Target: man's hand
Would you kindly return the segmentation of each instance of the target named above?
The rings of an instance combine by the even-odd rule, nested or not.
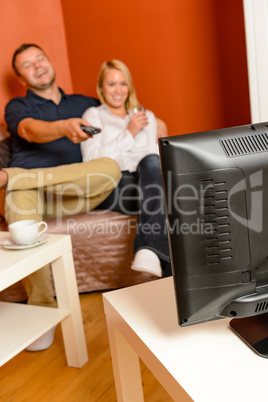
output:
[[[64,134],[65,132],[65,136],[70,139],[73,143],[80,143],[84,141],[90,137],[92,137],[91,135],[84,132],[80,127],[82,125],[86,126],[90,126],[90,125],[86,120],[78,118],[71,118],[66,120],[62,120],[62,127],[61,129]]]
[[[128,129],[129,131],[132,135],[134,137],[137,135],[140,130],[148,125],[148,118],[144,111],[141,111],[133,115],[128,126]]]

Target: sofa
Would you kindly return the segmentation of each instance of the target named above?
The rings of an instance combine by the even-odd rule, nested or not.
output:
[[[130,269],[131,262],[133,257],[133,245],[136,229],[137,217],[124,215],[120,213],[109,211],[98,211],[100,210],[63,218],[60,223],[55,219],[46,219],[48,226],[48,233],[61,234],[68,234],[71,236],[75,268],[78,288],[79,293],[110,290],[128,286],[152,280],[154,279],[152,276],[144,273],[139,273]],[[26,294],[20,281],[11,287],[0,293],[0,300],[17,302],[26,300]],[[0,126],[0,167],[8,166],[8,161],[10,156],[10,152],[8,134],[3,127]],[[0,188],[0,231],[7,231],[7,226],[4,216],[5,191]]]

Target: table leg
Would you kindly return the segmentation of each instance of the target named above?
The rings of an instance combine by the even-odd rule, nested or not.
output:
[[[118,402],[143,402],[144,400],[140,367],[139,357],[110,319],[107,317],[107,322],[110,346],[113,368],[117,398]]]
[[[52,269],[56,293],[58,305],[59,309],[66,309],[70,311],[70,315],[61,322],[63,338],[64,342],[67,362],[68,366],[81,368],[88,360],[88,356],[82,317],[74,266],[72,252],[70,251],[61,257],[52,262]]]

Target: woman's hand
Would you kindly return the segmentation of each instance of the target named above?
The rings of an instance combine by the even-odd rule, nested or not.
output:
[[[137,135],[140,130],[148,125],[148,118],[145,112],[144,111],[140,111],[132,116],[129,123],[128,128],[129,131],[132,135],[134,137]]]

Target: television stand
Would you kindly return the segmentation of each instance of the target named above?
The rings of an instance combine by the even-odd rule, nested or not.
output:
[[[229,324],[232,329],[245,343],[259,355],[265,358],[268,358],[268,313],[257,315],[257,316],[241,318],[235,318],[231,320]]]

